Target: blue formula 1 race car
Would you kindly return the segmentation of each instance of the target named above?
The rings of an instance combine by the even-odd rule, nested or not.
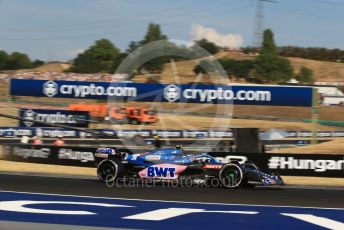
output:
[[[109,183],[118,180],[132,178],[136,178],[142,180],[150,179],[156,181],[182,181],[187,179],[196,184],[215,185],[229,188],[248,187],[253,187],[257,185],[267,186],[270,185],[283,185],[284,183],[282,179],[279,175],[269,174],[260,171],[258,167],[251,161],[247,161],[241,165],[237,162],[220,163],[213,157],[205,153],[196,155],[184,153],[181,148],[168,148],[150,151],[140,154],[131,154],[123,153],[115,148],[98,148],[95,155],[98,160],[97,172],[99,179],[103,182]],[[214,183],[215,180],[220,183]]]

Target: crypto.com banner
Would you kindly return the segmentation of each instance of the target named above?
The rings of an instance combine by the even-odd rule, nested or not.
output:
[[[139,101],[147,101],[195,103],[230,104],[263,105],[290,106],[299,106],[310,107],[312,102],[312,88],[308,87],[272,86],[237,86],[189,84],[185,85],[163,84],[124,83],[96,82],[61,81],[11,79],[10,95],[19,96],[33,96],[44,97],[67,98],[94,99],[113,99]]]
[[[19,117],[25,120],[20,120],[19,125],[21,127],[49,127],[54,124],[70,126],[75,127],[80,127],[87,128],[89,124],[89,112],[83,111],[59,110],[37,109],[27,109],[23,108],[19,110]],[[46,125],[50,123],[52,125]],[[41,123],[34,123],[39,122]]]

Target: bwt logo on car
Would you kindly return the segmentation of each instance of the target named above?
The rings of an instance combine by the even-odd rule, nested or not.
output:
[[[172,179],[175,175],[176,168],[159,167],[151,166],[152,167],[148,167],[147,174],[148,177],[172,177]]]
[[[59,93],[65,95],[73,95],[73,97],[81,97],[81,98],[89,96],[108,96],[131,97],[137,97],[137,90],[135,87],[117,86],[111,86],[111,85],[107,87],[103,86],[97,86],[93,83],[86,85],[78,85],[64,84],[59,86],[55,81],[49,81],[43,84],[43,93],[49,97],[53,97]]]
[[[231,89],[225,89],[220,87],[213,89],[202,89],[190,88],[182,90],[181,88],[175,85],[169,85],[164,88],[163,97],[169,102],[174,102],[181,98],[188,99],[198,100],[201,102],[212,102],[215,100],[223,100],[230,101],[235,100],[246,101],[271,101],[271,91],[251,90],[239,90],[235,92]]]
[[[315,171],[316,172],[324,172],[328,170],[343,170],[344,168],[344,160],[324,160],[302,159],[296,159],[293,157],[270,157],[268,165],[270,169],[295,169],[306,170],[311,169]]]

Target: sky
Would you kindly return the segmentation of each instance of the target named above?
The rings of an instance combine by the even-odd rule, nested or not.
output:
[[[17,51],[27,53],[33,59],[38,59],[46,61],[67,61],[72,59],[99,39],[104,38],[110,39],[120,50],[125,51],[130,41],[138,41],[144,38],[148,23],[156,23],[161,25],[162,32],[170,38],[188,42],[205,37],[221,46],[238,47],[254,45],[254,39],[256,7],[256,0],[103,0],[0,0],[0,49],[10,52]],[[307,47],[323,47],[344,49],[344,0],[274,0],[274,2],[264,2],[264,28],[271,28],[275,35],[275,41],[278,46],[284,46],[289,45]]]

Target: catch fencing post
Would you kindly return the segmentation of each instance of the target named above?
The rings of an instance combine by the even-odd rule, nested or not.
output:
[[[319,100],[318,89],[313,87],[312,92],[312,119],[312,138],[311,143],[313,144],[317,144],[318,142],[317,137],[318,133],[318,129],[319,111]]]

